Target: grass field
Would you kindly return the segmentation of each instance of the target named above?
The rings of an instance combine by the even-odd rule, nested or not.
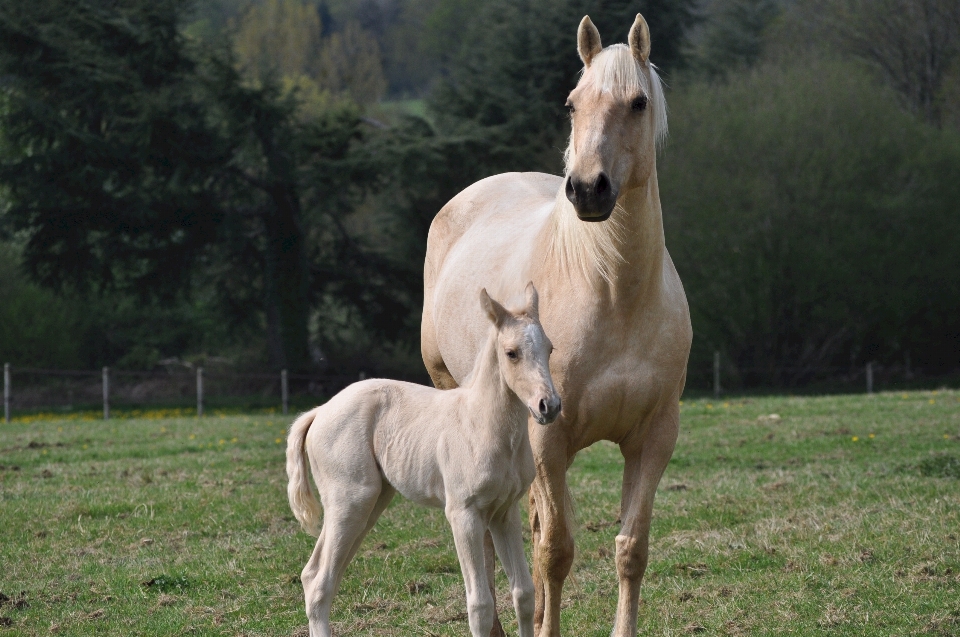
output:
[[[816,398],[767,398],[685,401],[679,445],[660,487],[651,540],[651,562],[643,589],[641,634],[818,635],[960,635],[960,391]],[[299,572],[310,552],[313,539],[300,532],[286,504],[283,439],[288,421],[277,415],[182,417],[148,417],[104,421],[35,418],[0,428],[0,635],[305,635]],[[397,499],[365,542],[349,570],[333,613],[340,635],[467,635],[462,585],[449,531],[441,512],[419,508]],[[617,448],[603,443],[581,453],[569,475],[579,507],[578,556],[564,593],[564,635],[609,635],[616,595],[614,552],[621,462]],[[508,631],[516,631],[511,610],[502,610]]]

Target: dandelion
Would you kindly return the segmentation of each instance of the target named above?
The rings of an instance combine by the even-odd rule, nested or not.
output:
[[[161,433],[165,433],[167,432],[167,428],[165,427],[161,427],[160,430]]]
[[[724,402],[723,405],[724,408],[729,408],[730,404],[729,402]]]
[[[231,443],[235,443],[239,440],[235,437],[231,439]]]
[[[858,436],[854,436],[850,439],[854,442],[860,441]]]
[[[82,447],[82,449],[86,450],[88,447],[88,445],[87,444],[83,444]]]
[[[871,439],[875,438],[875,434],[871,433],[869,435],[870,440]]]
[[[713,409],[713,405],[709,403],[706,405],[707,409]]]
[[[928,402],[928,404],[935,404],[935,400],[933,399],[929,399]]]
[[[904,393],[901,396],[902,399],[904,400],[908,399],[908,394]]]
[[[41,451],[41,455],[47,455],[48,451],[45,449]]]
[[[189,437],[190,440],[192,440],[196,438],[196,435],[194,434],[190,434]]]
[[[57,430],[59,432],[63,432],[63,427],[58,427]]]
[[[220,446],[221,445],[225,444],[225,440],[224,439],[220,439],[219,442]]]
[[[282,439],[280,438],[276,438],[274,442],[278,444],[282,442]]]
[[[680,400],[679,403],[680,406],[684,406],[682,405],[684,404],[682,400]]]

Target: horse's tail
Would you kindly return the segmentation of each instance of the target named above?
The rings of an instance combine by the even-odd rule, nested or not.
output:
[[[299,416],[290,427],[287,443],[287,456],[286,469],[288,477],[288,499],[292,511],[304,530],[314,536],[319,536],[320,505],[310,484],[310,471],[305,444],[306,435],[316,416],[319,409],[318,407]]]

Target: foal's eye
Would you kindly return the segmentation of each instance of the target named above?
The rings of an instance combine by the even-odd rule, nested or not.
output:
[[[640,112],[644,111],[647,105],[648,99],[645,95],[641,95],[633,100],[631,106],[631,110]]]
[[[512,360],[517,360],[518,356],[517,352],[514,350],[506,350],[506,354],[509,359]]]
[[[575,112],[575,108],[571,100],[568,99],[565,104],[566,107],[571,115]]]

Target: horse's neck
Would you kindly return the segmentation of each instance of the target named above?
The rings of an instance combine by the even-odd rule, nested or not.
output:
[[[632,300],[642,302],[648,292],[661,280],[665,248],[662,216],[655,167],[646,183],[621,194],[614,211],[608,221],[592,223],[580,221],[561,187],[553,210],[554,220],[547,230],[550,235],[547,239],[552,248],[543,267],[551,271],[566,271],[588,280],[592,285],[607,290],[619,305]]]
[[[466,418],[465,424],[471,430],[465,433],[474,438],[482,438],[497,446],[497,443],[512,445],[512,441],[518,433],[526,433],[526,408],[522,401],[508,386],[501,373],[496,349],[497,345],[496,331],[491,329],[489,336],[477,359],[474,367],[465,386]]]

